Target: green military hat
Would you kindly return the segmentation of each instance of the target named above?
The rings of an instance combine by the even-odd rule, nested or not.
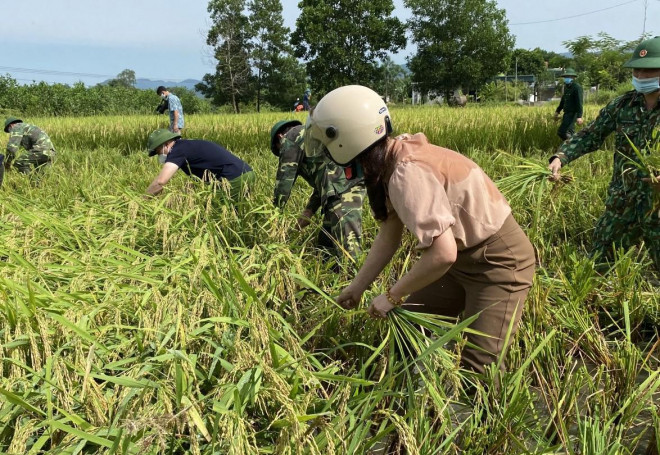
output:
[[[271,151],[275,156],[279,156],[279,151],[276,146],[276,142],[277,136],[281,131],[287,127],[292,127],[302,125],[301,121],[295,120],[283,120],[279,121],[272,127],[270,135],[271,137]]]
[[[180,133],[175,133],[170,131],[166,129],[157,129],[150,134],[148,138],[147,144],[147,148],[149,156],[153,156],[157,154],[156,149],[163,144],[169,140],[181,137]]]
[[[8,133],[8,129],[11,124],[16,123],[22,122],[22,119],[21,119],[14,117],[8,117],[5,121],[4,127],[4,131]]]
[[[623,66],[629,68],[651,68],[653,69],[660,68],[660,36],[656,36],[656,37],[643,41],[634,49],[632,56]]]
[[[566,68],[563,72],[560,77],[577,77],[578,75],[574,68]]]

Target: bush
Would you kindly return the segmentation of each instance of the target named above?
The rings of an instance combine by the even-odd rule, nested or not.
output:
[[[48,84],[44,82],[20,85],[8,75],[0,77],[0,113],[5,115],[47,116],[128,115],[153,113],[160,100],[154,90],[145,90],[123,86],[97,85],[89,88],[79,81],[72,86],[64,84]],[[193,114],[211,112],[211,106],[209,101],[196,95],[194,91],[183,87],[175,87],[171,91],[181,98],[185,113]]]

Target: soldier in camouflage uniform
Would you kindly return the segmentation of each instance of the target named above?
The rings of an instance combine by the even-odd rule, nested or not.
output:
[[[550,168],[556,180],[559,176],[559,171],[561,167],[582,156],[598,149],[610,133],[615,132],[615,143],[614,170],[605,204],[605,211],[596,224],[593,241],[593,255],[604,258],[611,258],[612,246],[628,248],[643,239],[657,270],[660,270],[660,222],[657,208],[653,209],[654,193],[660,191],[657,183],[653,183],[647,174],[633,164],[638,159],[630,142],[640,151],[648,153],[658,146],[660,123],[660,36],[639,43],[632,58],[623,65],[633,69],[633,85],[635,89],[615,99],[602,109],[596,120],[559,147],[558,152],[550,158]]]
[[[271,150],[279,159],[274,196],[274,204],[282,209],[289,198],[294,182],[299,175],[312,186],[313,192],[304,210],[298,220],[298,225],[301,229],[308,225],[312,216],[320,207],[323,218],[323,224],[318,240],[319,246],[334,252],[337,257],[348,255],[355,259],[360,251],[362,206],[366,189],[362,178],[347,179],[342,168],[333,163],[322,153],[305,153],[304,146],[305,127],[299,121],[281,121],[275,124],[271,131]]]
[[[5,122],[4,131],[10,134],[8,143],[6,148],[8,156],[0,158],[0,161],[3,165],[2,174],[0,174],[0,183],[1,185],[4,169],[8,169],[13,165],[21,173],[29,173],[34,169],[50,164],[56,153],[55,149],[49,137],[44,131],[37,127],[28,123],[24,123],[21,119],[14,117],[8,117]],[[24,148],[25,152],[16,157],[20,147]]]
[[[555,112],[555,119],[558,119],[560,113],[563,109],[564,113],[559,129],[558,127],[557,135],[564,141],[571,137],[574,133],[574,126],[577,121],[578,126],[583,124],[583,90],[579,83],[575,80],[577,74],[573,68],[567,68],[561,76],[564,80],[565,85],[563,94],[560,103]]]

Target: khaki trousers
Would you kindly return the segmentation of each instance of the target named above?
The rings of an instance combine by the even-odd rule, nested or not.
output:
[[[509,343],[517,331],[525,299],[531,287],[535,269],[535,256],[533,246],[514,218],[510,215],[499,231],[481,244],[458,252],[457,260],[443,277],[426,287],[410,295],[405,304],[406,309],[426,313],[465,318],[481,313],[469,327],[489,336],[468,334],[467,339],[478,348],[468,347],[463,350],[461,360],[463,367],[483,374],[485,366],[497,361],[499,356],[506,348],[505,339],[510,326],[512,327]],[[503,370],[507,367],[503,360],[499,367]]]

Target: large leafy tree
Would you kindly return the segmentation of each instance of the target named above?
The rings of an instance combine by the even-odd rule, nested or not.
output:
[[[521,49],[515,49],[512,53],[507,74],[529,75],[533,75],[537,76],[546,70],[546,61],[544,57],[544,53],[541,49],[537,48],[533,50]]]
[[[250,100],[252,96],[253,76],[250,64],[250,54],[252,48],[249,18],[243,13],[245,6],[245,0],[211,0],[208,5],[208,10],[211,16],[212,24],[207,36],[207,44],[212,47],[217,64],[215,74],[206,74],[203,78],[203,83],[197,84],[196,89],[213,99],[214,104],[224,104],[228,102],[233,106],[234,112],[240,113],[240,103]]]
[[[349,84],[360,84],[372,86],[378,78],[378,62],[386,57],[388,51],[394,52],[406,45],[404,26],[398,18],[391,16],[394,9],[393,0],[300,0],[299,7],[301,11],[296,23],[296,29],[292,35],[292,43],[295,49],[295,55],[307,61],[307,72],[311,79],[311,85],[319,96],[339,86]]]
[[[372,87],[391,102],[404,102],[407,98],[411,90],[410,79],[410,74],[400,65],[394,63],[390,57],[386,57],[378,67],[379,75],[379,81]]]
[[[615,39],[606,33],[600,33],[594,38],[587,36],[581,36],[573,40],[566,41],[562,43],[571,52],[573,60],[570,64],[581,74],[582,82],[606,89],[613,89],[620,83],[628,80],[630,76],[630,70],[623,67],[623,63],[627,60],[638,41],[627,42]]]
[[[252,35],[252,44],[251,61],[255,78],[257,111],[260,111],[262,100],[281,108],[290,108],[296,96],[300,96],[305,88],[305,75],[304,68],[293,56],[293,49],[289,43],[289,29],[283,25],[282,6],[280,0],[249,0],[248,7],[250,14],[249,19]]]
[[[134,71],[129,69],[125,69],[119,73],[116,77],[108,81],[107,85],[115,87],[133,88],[136,83],[136,76]]]
[[[408,61],[414,80],[422,91],[436,91],[444,94],[449,98],[452,91],[461,88],[465,89],[478,87],[494,76],[507,69],[509,56],[514,44],[514,38],[509,32],[505,11],[497,7],[495,1],[483,0],[406,0],[404,4],[412,10],[412,16],[408,23],[418,52]]]

